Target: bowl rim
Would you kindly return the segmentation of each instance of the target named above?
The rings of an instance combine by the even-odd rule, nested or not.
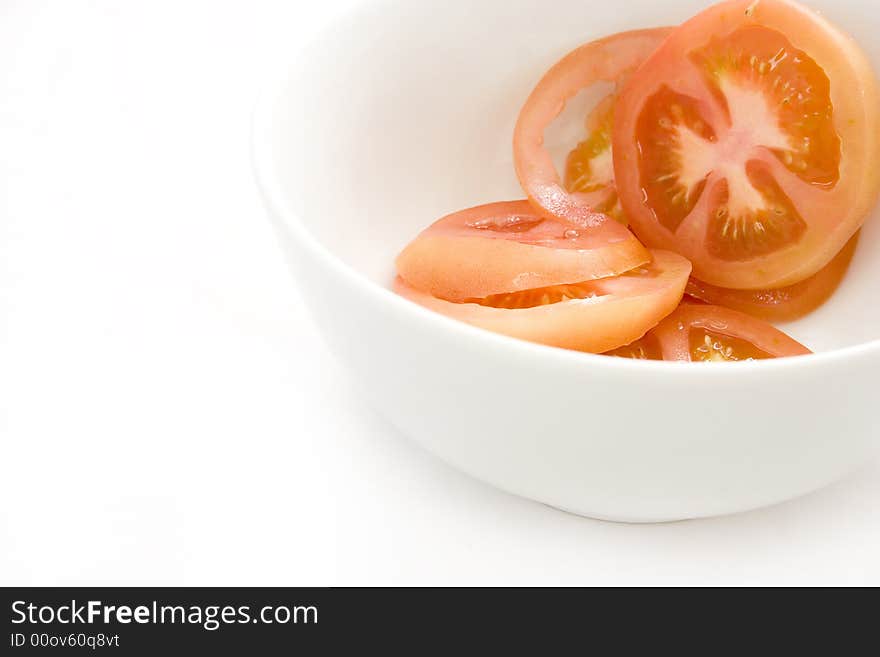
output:
[[[304,56],[311,47],[330,42],[329,36],[344,25],[382,4],[379,0],[361,0],[344,8],[304,40],[294,45],[287,54],[288,58],[274,67],[265,75],[251,116],[250,133],[250,154],[252,174],[269,215],[279,234],[286,232],[338,275],[345,279],[363,295],[374,297],[378,302],[391,304],[399,312],[421,322],[436,325],[438,329],[451,332],[461,340],[482,342],[488,348],[510,349],[526,355],[567,365],[612,368],[619,372],[626,368],[645,374],[675,369],[679,376],[721,377],[744,376],[746,372],[762,373],[840,364],[844,361],[872,356],[880,358],[880,338],[856,344],[801,356],[738,362],[722,367],[705,367],[703,363],[689,363],[618,358],[543,345],[496,333],[467,324],[439,314],[403,298],[346,263],[323,244],[310,231],[297,213],[289,207],[274,165],[277,142],[271,138],[279,113],[279,103],[298,74],[306,70],[309,58]]]

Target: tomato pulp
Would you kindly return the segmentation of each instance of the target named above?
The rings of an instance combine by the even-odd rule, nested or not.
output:
[[[686,294],[707,303],[724,306],[757,317],[766,321],[777,322],[793,321],[811,312],[823,304],[836,290],[847,272],[858,242],[858,232],[834,259],[816,274],[796,284],[776,289],[756,290],[735,290],[713,286],[692,277],[686,289]]]
[[[569,285],[558,285],[472,299],[457,303],[441,299],[414,288],[398,276],[393,286],[397,293],[431,310],[484,329],[526,340],[563,348],[599,353],[628,344],[637,339],[675,309],[681,298],[691,269],[689,261],[674,253],[655,251],[651,263],[619,276]]]
[[[699,304],[682,303],[678,309],[640,340],[609,353],[609,355],[640,359],[655,360],[701,362],[724,362],[754,360],[810,354],[810,350],[771,325],[748,315],[724,307]]]
[[[621,203],[633,230],[649,247],[675,250],[693,261],[695,277],[711,285],[739,289],[777,288],[798,283],[826,266],[856,232],[875,203],[880,185],[880,102],[873,70],[857,45],[819,15],[788,0],[734,0],[715,5],[678,27],[629,79],[616,104],[613,138],[615,180]]]
[[[521,186],[534,206],[541,212],[579,226],[607,230],[609,225],[620,227],[616,222],[608,222],[608,215],[596,210],[600,204],[595,197],[568,194],[548,151],[544,146],[544,131],[560,114],[568,101],[583,90],[597,83],[609,82],[619,86],[663,41],[671,32],[667,27],[621,33],[583,45],[570,53],[552,67],[538,83],[521,110],[514,132],[514,164]]]
[[[632,234],[620,225],[623,232],[619,239],[609,241],[605,232],[576,228],[567,222],[537,213],[526,200],[489,204],[454,213],[441,219],[424,231],[402,251],[397,260],[397,272],[410,286],[439,298],[456,301],[561,284],[568,284],[615,276],[648,263],[651,256]]]

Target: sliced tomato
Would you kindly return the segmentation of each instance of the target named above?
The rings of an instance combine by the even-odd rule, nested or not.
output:
[[[650,331],[642,337],[631,343],[610,351],[606,352],[606,355],[639,360],[664,360],[662,349],[659,340],[653,332],[654,331]]]
[[[538,214],[526,200],[488,204],[452,214],[439,220],[423,232],[401,252],[397,260],[398,273],[410,286],[439,298],[456,301],[560,284],[576,283],[615,276],[648,263],[651,255],[626,228],[618,239],[609,240],[606,233],[575,228],[568,222]]]
[[[598,104],[587,117],[586,126],[587,137],[574,148],[567,157],[564,181],[566,190],[580,202],[584,203],[597,211],[610,216],[624,225],[628,223],[621,207],[614,182],[612,143],[613,111],[615,99],[614,95],[609,95]]]
[[[778,288],[800,282],[826,266],[856,232],[874,206],[880,184],[880,98],[871,65],[855,43],[818,14],[788,0],[734,0],[715,5],[678,27],[630,78],[616,103],[613,139],[615,179],[623,207],[635,232],[649,247],[675,250],[693,261],[695,277],[712,285],[740,289]]]
[[[834,259],[816,274],[796,284],[776,289],[758,290],[735,290],[713,286],[691,277],[686,290],[686,294],[707,303],[724,306],[767,321],[776,322],[793,321],[811,312],[823,304],[835,291],[846,274],[857,245],[859,233],[857,233]]]
[[[711,362],[746,361],[808,354],[812,352],[804,346],[769,324],[740,312],[717,306],[683,303],[678,309],[640,340],[608,354],[611,355],[642,359],[674,361]]]
[[[455,319],[495,332],[522,339],[557,347],[599,353],[628,344],[640,337],[674,309],[681,299],[691,268],[689,261],[673,253],[655,250],[651,264],[620,276],[570,285],[559,285],[492,296],[455,303],[440,299],[415,289],[398,277],[393,286],[397,293],[425,307]]]
[[[663,41],[670,32],[667,27],[621,33],[586,44],[568,54],[547,72],[532,92],[521,110],[514,133],[514,162],[518,178],[530,201],[542,212],[577,225],[619,233],[621,226],[608,221],[608,216],[595,210],[595,197],[571,195],[566,190],[550,154],[544,146],[544,131],[563,111],[566,103],[583,90],[597,83],[608,82],[620,85]]]

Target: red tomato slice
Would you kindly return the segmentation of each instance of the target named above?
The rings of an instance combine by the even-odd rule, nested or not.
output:
[[[423,232],[401,252],[397,260],[398,273],[410,286],[439,298],[456,301],[561,284],[577,283],[618,275],[650,262],[651,255],[626,228],[618,239],[610,240],[604,232],[574,228],[571,224],[555,218],[538,215],[526,200],[488,204],[452,214],[439,220]]]
[[[682,303],[678,309],[640,340],[608,354],[630,358],[671,361],[716,362],[755,360],[808,354],[813,352],[769,324],[739,312],[718,306]]]
[[[549,153],[544,146],[544,131],[563,110],[566,103],[581,91],[599,82],[610,82],[619,84],[647,58],[663,41],[670,32],[668,27],[617,34],[582,46],[568,54],[548,71],[535,88],[522,108],[514,133],[514,163],[520,183],[532,203],[543,212],[578,225],[619,233],[621,227],[607,220],[607,216],[594,210],[591,204],[595,199],[583,198],[567,193]]]
[[[856,232],[875,203],[880,183],[880,98],[871,65],[857,45],[818,14],[788,0],[734,0],[715,5],[677,28],[632,76],[616,102],[613,140],[615,177],[622,204],[636,234],[650,247],[674,250],[693,260],[695,277],[713,285],[741,289],[778,288],[804,280],[826,266]]]
[[[792,321],[808,314],[823,304],[836,290],[847,271],[857,245],[859,233],[857,233],[831,262],[816,274],[796,284],[778,289],[758,290],[734,290],[713,286],[691,277],[686,290],[686,294],[707,303],[724,306],[767,321],[776,322]]]
[[[579,201],[588,205],[597,211],[610,216],[624,225],[628,223],[621,207],[614,182],[612,143],[613,112],[615,97],[611,95],[603,99],[588,116],[586,121],[587,137],[572,150],[567,157],[565,175],[565,189]]]
[[[599,353],[625,345],[637,339],[673,310],[680,300],[691,269],[689,261],[673,253],[655,250],[651,264],[616,277],[569,285],[561,285],[491,296],[462,303],[455,303],[439,299],[409,286],[399,277],[395,280],[394,289],[397,293],[425,307],[458,320],[495,332],[522,339],[557,347]]]

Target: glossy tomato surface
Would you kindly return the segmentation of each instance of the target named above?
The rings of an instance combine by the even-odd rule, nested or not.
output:
[[[842,281],[848,269],[858,242],[858,232],[834,259],[820,271],[807,279],[793,285],[775,289],[757,290],[734,290],[710,285],[692,277],[688,283],[686,294],[707,303],[724,306],[770,322],[781,322],[792,321],[808,314],[820,306],[831,297]]]
[[[663,41],[670,32],[668,27],[620,33],[586,44],[571,52],[551,68],[538,83],[521,110],[514,133],[514,163],[521,186],[534,206],[544,213],[581,226],[601,227],[608,223],[606,214],[597,211],[595,198],[569,194],[550,154],[544,146],[544,131],[562,112],[567,102],[579,93],[598,83],[609,82],[619,86]]]
[[[608,354],[621,357],[651,360],[702,362],[729,362],[755,360],[810,354],[810,350],[771,325],[748,315],[723,307],[692,303],[682,303],[677,310],[641,339]]]
[[[576,199],[594,209],[610,216],[624,225],[628,223],[619,201],[614,180],[612,142],[613,112],[615,99],[614,95],[608,95],[589,114],[585,123],[587,136],[568,154],[564,178],[565,189]]]
[[[616,104],[613,140],[615,182],[633,231],[650,247],[674,250],[691,259],[697,279],[716,286],[741,289],[777,288],[800,282],[826,266],[853,236],[875,204],[880,183],[880,105],[874,73],[860,47],[820,15],[789,0],[739,0],[720,3],[704,11],[676,29],[631,77]]]
[[[398,276],[393,286],[397,293],[429,309],[478,327],[517,338],[563,348],[599,353],[631,343],[643,335],[676,307],[682,296],[691,269],[689,261],[674,253],[655,251],[651,263],[620,276],[570,285],[560,285],[492,296],[455,303],[440,299],[415,289]]]
[[[537,213],[526,200],[488,204],[455,213],[441,219],[424,231],[400,253],[396,263],[399,276],[412,287],[438,298],[455,301],[561,284],[577,283],[619,275],[649,262],[651,255],[628,230],[614,222],[616,238],[611,239],[608,232],[576,228],[567,222]]]

